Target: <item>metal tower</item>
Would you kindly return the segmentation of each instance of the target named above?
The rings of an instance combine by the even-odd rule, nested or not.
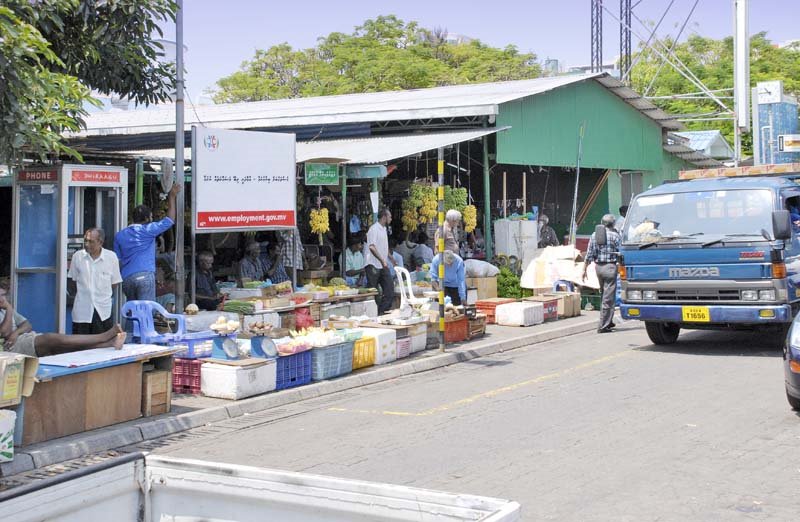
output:
[[[620,27],[619,60],[620,80],[625,84],[630,85],[630,68],[632,63],[631,34],[632,11],[631,0],[620,0]]]
[[[603,66],[602,51],[603,40],[602,27],[602,22],[603,0],[591,0],[591,72],[600,72]]]

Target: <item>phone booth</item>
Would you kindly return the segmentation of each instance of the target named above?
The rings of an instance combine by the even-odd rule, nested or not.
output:
[[[127,169],[115,166],[102,166],[58,164],[50,166],[36,166],[17,171],[14,180],[13,198],[16,203],[14,214],[11,282],[13,298],[18,311],[29,320],[36,331],[71,333],[71,308],[74,297],[68,291],[67,274],[72,255],[83,247],[83,237],[86,229],[92,227],[102,228],[105,233],[104,248],[113,249],[114,234],[127,224]]]

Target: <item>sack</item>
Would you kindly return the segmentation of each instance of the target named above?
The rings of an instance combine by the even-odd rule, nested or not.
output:
[[[490,263],[484,261],[472,259],[467,259],[465,262],[465,271],[467,277],[496,277],[499,273],[499,269]]]

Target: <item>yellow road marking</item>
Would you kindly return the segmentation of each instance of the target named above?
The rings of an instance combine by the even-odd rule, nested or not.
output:
[[[531,379],[481,393],[456,401],[418,412],[389,411],[352,409],[336,407],[328,408],[328,411],[386,415],[395,416],[428,416],[472,403],[485,398],[490,398],[519,389],[523,387],[551,380],[588,368],[631,354],[631,349],[596,359],[556,372],[544,375]]]

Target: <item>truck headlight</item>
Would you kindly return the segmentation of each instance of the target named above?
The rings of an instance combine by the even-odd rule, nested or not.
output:
[[[654,290],[643,290],[642,295],[644,300],[656,300],[657,298],[657,292]]]
[[[754,301],[758,300],[758,291],[756,290],[742,290],[741,293],[741,299],[745,301]]]
[[[642,291],[640,290],[628,290],[627,293],[627,298],[630,300],[641,300],[642,298]]]
[[[759,293],[759,300],[768,301],[775,301],[776,299],[776,291],[773,289],[769,289],[767,290],[760,290]]]

